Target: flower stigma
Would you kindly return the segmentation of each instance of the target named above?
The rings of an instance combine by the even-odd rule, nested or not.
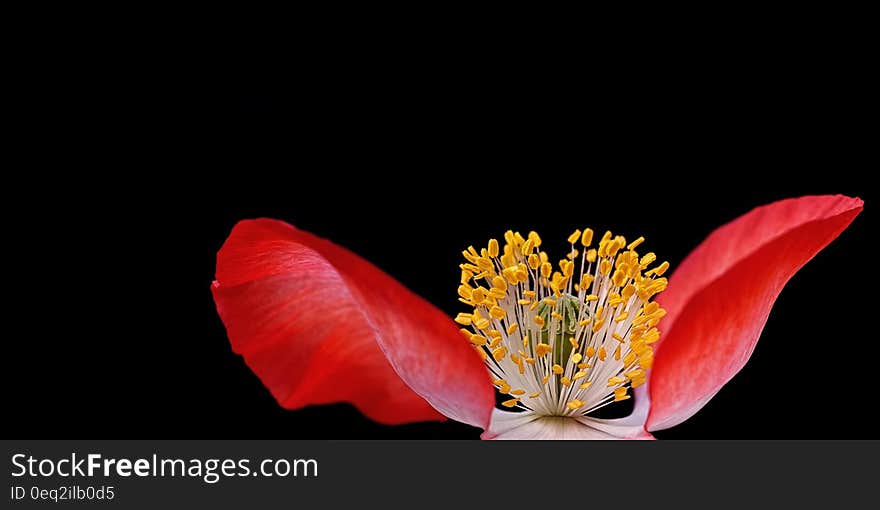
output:
[[[503,248],[496,239],[490,239],[487,247],[477,250],[472,246],[461,253],[467,261],[461,265],[461,284],[458,289],[459,300],[472,308],[471,312],[458,314],[454,321],[463,326],[461,330],[488,367],[495,388],[507,398],[500,404],[505,408],[527,410],[543,416],[585,416],[609,404],[631,398],[629,390],[645,383],[654,358],[653,344],[661,338],[656,326],[666,312],[652,298],[667,287],[667,279],[661,276],[669,269],[668,261],[649,268],[656,260],[655,254],[650,252],[640,257],[635,249],[645,241],[642,236],[628,244],[624,237],[607,232],[592,249],[593,230],[575,230],[568,238],[570,250],[554,269],[537,233],[531,231],[525,239],[519,232],[506,231]]]

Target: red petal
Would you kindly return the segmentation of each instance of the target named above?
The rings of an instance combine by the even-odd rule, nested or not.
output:
[[[234,351],[240,353],[282,406],[292,410],[311,404],[349,401],[368,417],[387,424],[443,419],[437,411],[456,420],[486,428],[494,404],[492,390],[484,365],[450,318],[373,265],[345,249],[279,221],[262,219],[238,222],[217,256],[216,280],[212,288],[219,315],[224,322]]]
[[[809,196],[772,203],[756,209],[716,230],[682,262],[670,279],[668,289],[657,299],[668,312],[663,324],[666,331],[658,347],[649,385],[651,406],[646,429],[653,431],[672,427],[693,415],[742,368],[752,353],[775,300],[785,284],[803,265],[844,230],[863,207],[860,199],[841,196]]]

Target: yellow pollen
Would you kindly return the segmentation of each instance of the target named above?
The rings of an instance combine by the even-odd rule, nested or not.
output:
[[[568,377],[564,376],[560,378],[561,385],[562,384],[567,387],[571,385],[571,381]]]
[[[583,383],[579,386],[579,389],[584,390],[588,388],[592,383],[592,381],[588,381]]]
[[[515,398],[502,402],[502,405],[505,407],[511,408],[516,406],[519,402],[520,398]]]
[[[520,396],[526,393],[525,390],[519,389],[518,390],[514,390],[509,392],[510,395],[519,396]]]
[[[507,334],[510,335],[517,331],[518,327],[518,324],[516,323],[512,323],[507,329]]]
[[[534,321],[538,326],[543,327],[545,324],[545,320],[540,315],[536,315],[534,319]]]
[[[589,247],[592,241],[593,235],[593,230],[587,227],[583,232],[581,239],[581,243],[583,247]]]
[[[584,371],[578,371],[578,372],[574,374],[573,379],[575,381],[579,380],[579,379],[583,378],[588,374]]]
[[[537,391],[533,393],[529,395],[528,394],[529,398],[536,398],[540,396],[541,394],[541,392],[539,391]]]
[[[491,257],[497,257],[499,253],[499,242],[495,239],[490,239],[488,245],[488,255]]]
[[[487,341],[487,338],[483,336],[479,335],[472,335],[471,337],[470,335],[470,340],[474,345],[478,346],[482,346],[486,345]]]
[[[546,385],[550,378],[550,374],[546,374],[543,378],[542,380],[542,384],[545,385]]]
[[[572,362],[576,364],[580,362],[582,360],[582,356],[581,353],[574,353],[571,358]]]
[[[552,367],[552,372],[557,375],[563,374],[564,370],[562,366],[558,364],[554,364]]]
[[[492,351],[493,358],[497,361],[501,361],[507,353],[507,349],[503,346],[499,346],[501,347],[498,347]]]
[[[618,385],[623,383],[627,381],[625,379],[620,377],[615,376],[608,379],[608,385],[609,387]]]
[[[598,356],[599,360],[604,362],[606,358],[606,351],[604,347],[600,347],[598,351]]]
[[[573,399],[573,400],[568,403],[567,402],[567,407],[572,410],[575,410],[580,408],[584,406],[586,404],[585,403],[577,399]]]
[[[489,349],[494,349],[499,346],[502,342],[503,341],[502,337],[494,337],[489,345]]]
[[[586,353],[585,353],[587,358],[592,358],[595,354],[595,349],[593,346],[589,346],[586,351]]]
[[[539,357],[543,356],[551,352],[553,348],[549,344],[543,343],[539,343],[535,349],[535,354]]]

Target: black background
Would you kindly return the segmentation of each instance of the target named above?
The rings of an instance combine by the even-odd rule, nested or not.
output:
[[[699,53],[645,53],[615,61],[552,59],[530,54],[527,62],[482,56],[461,62],[440,52],[385,59],[351,50],[342,57],[320,60],[306,48],[268,60],[257,51],[208,66],[180,64],[133,87],[127,79],[99,90],[71,91],[61,99],[65,122],[43,125],[64,132],[67,142],[35,147],[32,158],[69,170],[49,179],[45,165],[33,164],[27,181],[6,191],[26,198],[10,229],[25,240],[15,255],[33,264],[8,319],[18,332],[7,338],[6,407],[15,418],[8,423],[12,435],[81,437],[314,438],[478,437],[479,430],[453,423],[380,427],[344,404],[291,411],[282,410],[229,346],[209,293],[216,252],[237,220],[262,216],[282,219],[355,250],[450,314],[456,314],[459,252],[510,229],[539,231],[548,246],[559,246],[575,226],[646,236],[648,248],[675,265],[714,228],[759,204],[805,194],[841,193],[866,199],[866,208],[849,229],[797,274],[780,296],[754,354],[744,370],[697,415],[658,438],[877,438],[870,416],[876,401],[873,379],[874,256],[869,241],[874,231],[873,191],[863,175],[877,167],[865,121],[869,117],[867,73],[857,55],[827,52],[818,45],[797,53],[718,48]],[[506,189],[528,192],[532,200],[513,197]]]

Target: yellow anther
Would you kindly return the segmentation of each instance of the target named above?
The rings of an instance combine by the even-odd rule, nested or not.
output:
[[[588,388],[592,383],[592,381],[588,381],[583,383],[579,386],[579,389],[584,390]]]
[[[660,332],[655,328],[653,328],[642,336],[642,340],[644,340],[646,344],[650,344],[654,343],[658,341],[660,337]]]
[[[587,358],[591,358],[595,355],[596,351],[594,347],[593,346],[589,346],[586,350],[586,352],[585,353]]]
[[[636,352],[631,351],[625,355],[623,361],[625,366],[628,366],[632,364],[635,360],[637,356]]]
[[[662,263],[653,270],[655,275],[659,276],[662,276],[669,268],[669,263],[665,261]]]
[[[527,238],[533,242],[534,246],[539,247],[542,243],[542,241],[539,235],[534,231],[529,231]]]
[[[529,275],[527,270],[524,265],[520,265],[522,266],[516,270],[515,274],[518,283],[523,283],[528,281]]]
[[[606,249],[606,256],[613,259],[616,255],[618,251],[622,248],[625,241],[621,236],[608,243]]]
[[[534,322],[540,327],[544,327],[545,323],[545,320],[540,315],[536,315],[534,318]]]
[[[580,321],[579,321],[578,325],[581,327],[586,327],[591,321],[592,320],[588,318]]]
[[[645,374],[644,370],[640,369],[635,369],[635,370],[628,372],[624,374],[625,376],[631,379],[640,377],[644,375]]]
[[[585,255],[586,261],[590,263],[594,263],[597,259],[597,250],[595,249],[591,249],[587,251],[586,251]]]
[[[461,284],[466,284],[470,281],[473,276],[473,272],[466,270],[462,270],[461,275]]]
[[[516,263],[515,259],[512,254],[505,254],[500,257],[501,265],[507,270],[512,270]],[[504,270],[501,272],[504,273]]]
[[[573,349],[578,349],[579,345],[579,344],[575,338],[574,337],[570,337],[569,340],[570,344],[572,345]]]
[[[522,389],[518,389],[509,392],[510,395],[519,396],[523,395],[527,392],[526,391]]]
[[[627,319],[629,315],[628,312],[622,312],[619,316],[614,319],[614,323],[618,323],[622,322]]]
[[[558,375],[563,374],[564,370],[562,366],[558,364],[554,364],[551,369],[554,374]]]
[[[501,361],[505,356],[507,353],[507,349],[503,346],[499,346],[492,351],[493,358],[497,361]]]
[[[655,261],[657,257],[656,256],[653,252],[648,252],[645,256],[644,255],[640,261],[640,266],[642,267],[646,267]]]
[[[473,290],[468,284],[463,284],[459,286],[457,291],[459,296],[465,299],[471,299],[472,294]]]
[[[541,392],[539,391],[537,391],[533,393],[527,396],[529,396],[529,398],[538,398],[541,394]]]
[[[535,349],[535,354],[539,357],[543,356],[551,352],[552,352],[552,348],[549,344],[543,343],[538,343]]]
[[[528,299],[518,299],[517,302],[520,305],[528,305],[532,302]]]
[[[536,298],[536,294],[534,291],[526,290],[524,292],[523,290],[523,295],[530,298]]]
[[[478,329],[483,330],[487,329],[491,324],[489,320],[485,319],[479,319],[474,322],[474,324]]]
[[[509,408],[515,407],[519,402],[520,398],[515,398],[502,402],[502,406]]]
[[[522,236],[517,230],[515,233],[514,231],[514,239],[516,246],[521,246],[525,240]]]
[[[527,335],[523,337],[522,343],[524,348],[527,348],[529,344],[529,339],[528,335]]]
[[[549,278],[552,272],[552,265],[547,262],[543,262],[540,267],[541,275],[545,278]]]
[[[534,248],[534,244],[532,240],[529,239],[524,242],[521,248],[521,253],[525,256],[531,255]]]
[[[621,345],[618,345],[615,350],[614,353],[614,359],[619,361],[621,357]]]
[[[639,237],[627,246],[628,250],[633,250],[644,242],[644,237]]]
[[[621,387],[614,390],[614,401],[620,401],[629,399],[630,397],[627,393],[627,388],[625,387]]]
[[[581,236],[581,231],[580,229],[576,229],[567,239],[569,243],[573,244],[576,243]]]
[[[488,245],[488,255],[491,257],[497,257],[499,253],[499,244],[497,240],[493,238],[489,240]]]
[[[570,261],[565,261],[567,262],[565,265],[562,269],[563,274],[564,276],[569,278],[573,275],[574,267],[574,263]]]
[[[593,325],[592,330],[593,333],[597,333],[604,325],[605,321],[600,319],[596,321]]]
[[[477,259],[476,263],[479,268],[484,271],[488,271],[494,268],[494,265],[490,259],[483,257]]]
[[[585,296],[585,301],[588,302],[594,301],[598,301],[599,297],[598,296],[593,294],[588,294],[590,295]]]
[[[490,289],[488,295],[492,298],[496,300],[502,300],[506,298],[506,292],[500,289],[493,287],[494,288]]]
[[[542,380],[542,384],[546,385],[548,382],[550,378],[550,374],[546,374],[543,378]]]
[[[517,331],[518,327],[518,323],[514,323],[507,327],[507,334],[510,335]]]
[[[584,363],[579,363],[577,364],[577,368],[583,370],[591,368],[591,366],[589,363],[583,362]]]
[[[626,271],[624,271],[617,269],[612,277],[613,283],[618,287],[622,287],[627,282],[627,276]]]
[[[551,317],[556,319],[560,321],[564,321],[564,317],[560,314],[559,313],[554,311],[555,312],[551,312]]]
[[[528,264],[531,269],[536,270],[540,265],[540,260],[539,256],[533,253],[528,256]]]
[[[564,376],[560,378],[560,381],[564,386],[568,386],[567,387],[571,385],[571,381],[568,377]]]
[[[487,360],[488,356],[485,350],[481,348],[476,346],[472,346],[479,355],[483,361]]]
[[[504,278],[500,276],[495,276],[492,280],[492,286],[503,291],[507,290],[508,286]]]
[[[477,346],[485,346],[488,340],[486,337],[479,335],[474,334],[470,336],[470,342]]]
[[[575,381],[576,381],[585,377],[586,377],[587,373],[586,371],[581,370],[574,374],[573,379]]]
[[[488,336],[492,338],[499,338],[503,336],[501,332],[497,330],[493,329],[487,332]]]
[[[524,358],[524,361],[529,364],[535,364],[536,361],[535,358],[531,357],[528,357]]]
[[[573,400],[569,402],[566,404],[569,409],[574,410],[578,409],[584,406],[586,404],[585,403],[577,399],[573,399]]]
[[[604,362],[606,358],[606,351],[604,347],[600,347],[598,350],[598,356],[599,360]]]
[[[506,317],[506,313],[503,308],[496,305],[491,307],[489,311],[489,315],[493,318],[498,320],[502,320]]]
[[[599,267],[599,271],[601,275],[607,276],[610,272],[612,266],[611,262],[606,259],[603,259],[600,263]]]
[[[572,355],[571,360],[572,362],[576,364],[580,362],[583,358],[582,354],[580,353],[576,353]]]
[[[583,232],[581,239],[581,244],[585,247],[589,247],[592,241],[593,235],[593,230],[589,228],[585,228]]]
[[[476,304],[480,304],[484,302],[486,298],[486,290],[482,287],[476,287],[471,294],[471,298]]]
[[[462,325],[467,326],[471,325],[472,321],[472,315],[465,313],[458,313],[454,320],[458,323]]]
[[[470,339],[473,334],[469,329],[464,328],[460,328],[459,330],[465,338]]]
[[[538,307],[540,303],[539,301],[535,301],[529,306],[529,310],[533,311]]]
[[[489,349],[494,349],[500,345],[503,341],[504,340],[500,337],[494,337],[491,341],[489,345]]]
[[[619,342],[623,343],[625,340],[621,335],[615,332],[615,333],[612,334],[612,338],[613,338]]]
[[[566,255],[568,259],[572,260],[576,258],[579,254],[579,250],[575,249],[570,252],[570,253]]]
[[[548,297],[549,298],[545,298],[541,301],[551,306],[555,306],[557,303],[557,301],[553,299]]]
[[[592,283],[594,279],[594,278],[591,274],[585,273],[584,273],[581,278],[580,283],[581,289],[585,289],[589,287]]]
[[[627,284],[621,291],[621,297],[624,301],[628,301],[633,294],[634,294],[636,290],[634,285],[630,284]]]

